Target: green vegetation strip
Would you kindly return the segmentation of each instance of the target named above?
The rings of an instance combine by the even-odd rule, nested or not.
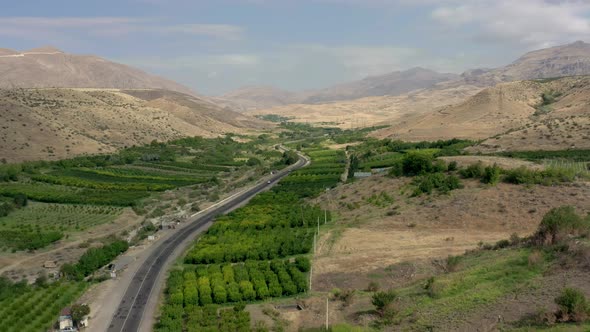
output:
[[[340,151],[316,149],[307,151],[317,172],[299,174],[295,170],[270,191],[258,195],[245,206],[225,216],[219,217],[210,229],[197,242],[185,257],[183,267],[172,272],[168,281],[165,304],[155,330],[159,332],[184,330],[213,331],[224,330],[229,325],[243,331],[249,330],[250,322],[237,303],[263,300],[272,297],[292,296],[307,290],[307,273],[310,268],[310,261],[304,255],[311,251],[314,234],[318,221],[330,216],[316,207],[304,203],[303,198],[318,195],[327,187],[333,187],[339,182],[339,176],[326,176],[323,169],[344,168],[344,154]],[[230,311],[211,306],[233,303],[236,310]],[[193,317],[202,317],[207,316],[205,326],[198,323],[193,324]],[[290,162],[294,161],[292,156],[286,156]],[[227,321],[238,321],[237,326]]]

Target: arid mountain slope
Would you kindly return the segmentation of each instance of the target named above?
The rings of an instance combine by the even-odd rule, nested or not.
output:
[[[121,64],[112,62],[93,55],[74,55],[65,53],[53,47],[44,47],[21,52],[5,49],[0,49],[0,88],[45,88],[49,87],[78,88],[126,88],[133,89],[144,88],[163,89],[191,94],[195,94],[192,90],[175,82],[159,77],[151,75],[138,69]]]
[[[14,161],[63,158],[86,153],[110,152],[122,147],[147,143],[155,139],[161,141],[190,136],[214,137],[227,132],[244,133],[252,130],[265,128],[268,123],[223,109],[204,100],[189,95],[162,90],[73,89],[12,89],[0,91],[0,155],[8,161]]]
[[[494,69],[482,69],[467,71],[461,75],[461,79],[451,83],[451,85],[462,84],[467,83],[482,86],[488,86],[503,82],[544,78],[550,78],[583,75],[590,75],[590,44],[580,41],[574,43],[533,51],[526,54],[507,66]]]
[[[377,137],[388,137],[415,141],[420,140],[432,140],[454,138],[487,139],[478,149],[498,150],[559,149],[572,147],[583,148],[590,148],[590,77],[584,76],[548,80],[522,81],[498,84],[494,87],[485,89],[474,96],[457,105],[444,107],[434,112],[415,115],[401,122],[397,121],[391,127],[372,133]]]

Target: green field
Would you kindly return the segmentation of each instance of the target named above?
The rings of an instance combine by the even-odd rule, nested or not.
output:
[[[50,328],[55,322],[61,310],[65,307],[69,305],[79,297],[87,287],[88,283],[61,282],[57,282],[52,284],[44,286],[32,286],[20,287],[10,286],[14,290],[0,293],[0,331],[7,332],[40,331],[44,331]]]
[[[5,217],[0,217],[0,250],[19,249],[29,248],[30,241],[40,241],[49,234],[59,234],[59,238],[55,236],[46,237],[52,240],[61,238],[65,234],[72,231],[82,231],[98,225],[114,221],[120,214],[122,209],[118,207],[83,205],[50,204],[34,202],[23,208],[16,210]]]
[[[23,209],[9,208],[9,216],[0,221],[0,248],[15,250],[38,249],[58,240],[71,231],[82,231],[114,219],[121,207],[143,205],[142,201],[149,197],[157,198],[159,192],[190,186],[194,189],[217,187],[220,191],[225,179],[237,176],[255,168],[260,171],[284,167],[281,152],[277,151],[262,139],[253,139],[245,144],[228,137],[212,139],[187,138],[165,143],[154,142],[144,146],[128,148],[114,154],[106,155],[84,156],[52,162],[28,162],[20,164],[0,165],[0,215],[6,214],[6,206],[12,198],[23,197],[33,202],[67,204],[72,208],[56,205],[47,206],[34,204]]]
[[[305,255],[311,251],[318,220],[331,219],[331,215],[314,206],[305,203],[304,198],[316,196],[326,188],[336,186],[344,169],[345,160],[343,151],[316,148],[305,151],[311,158],[311,165],[303,170],[295,171],[283,179],[272,190],[259,194],[245,206],[225,216],[218,217],[213,225],[186,254],[183,264],[171,272],[166,291],[166,301],[162,309],[162,314],[155,328],[157,332],[186,330],[191,331],[210,331],[227,330],[228,321],[239,321],[231,325],[234,330],[249,331],[250,317],[240,309],[233,311],[222,310],[221,314],[217,314],[218,307],[211,306],[264,300],[269,298],[288,297],[307,291],[310,263]],[[192,316],[201,317],[207,312],[211,313],[207,317],[208,324],[194,326]]]

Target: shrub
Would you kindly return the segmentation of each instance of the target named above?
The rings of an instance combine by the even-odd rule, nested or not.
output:
[[[371,303],[375,306],[377,311],[383,315],[385,309],[389,306],[396,300],[397,296],[397,295],[393,290],[389,290],[387,291],[383,291],[377,292],[373,294]]]
[[[458,169],[458,165],[457,161],[452,161],[448,164],[447,169],[449,172],[456,171]]]
[[[432,174],[427,174],[420,177],[416,178],[413,182],[417,187],[412,195],[418,196],[424,193],[431,194],[435,189],[442,193],[446,193],[450,191],[461,187],[460,180],[456,176],[452,175],[448,175],[441,173],[430,173]]]
[[[590,222],[589,218],[584,219],[576,213],[574,208],[571,206],[564,206],[552,209],[544,216],[538,229],[535,237],[540,244],[547,244],[551,245],[559,242],[569,235],[579,236],[582,235],[587,235],[590,228]]]
[[[453,256],[451,255],[447,257],[446,262],[446,271],[448,272],[452,272],[456,271],[460,262],[461,258],[461,256]]]
[[[510,242],[509,240],[503,239],[504,240],[500,240],[495,244],[494,249],[495,250],[501,249],[509,247],[511,243]]]
[[[426,281],[423,287],[429,297],[434,298],[440,297],[439,296],[443,288],[442,286],[438,281],[437,283],[434,277],[429,277]]]
[[[399,177],[403,175],[404,175],[403,166],[403,160],[399,159],[401,160],[396,160],[392,165],[388,173],[389,176],[392,177]]]
[[[465,178],[481,178],[484,174],[484,169],[483,165],[481,161],[478,162],[478,163],[470,165],[460,171],[460,175]]]
[[[498,183],[500,179],[501,173],[501,168],[495,164],[492,166],[487,166],[484,170],[484,172],[482,178],[482,182],[488,184],[494,185]]]
[[[579,290],[572,288],[565,288],[557,298],[555,298],[555,302],[559,307],[558,315],[562,321],[582,322],[588,319],[590,311],[590,307],[584,294]]]

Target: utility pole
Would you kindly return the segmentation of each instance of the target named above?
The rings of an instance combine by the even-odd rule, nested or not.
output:
[[[317,222],[317,232],[319,238],[319,230],[320,222],[320,218],[318,215]]]
[[[326,297],[326,327],[325,325],[326,331],[328,331],[329,327],[329,299],[330,298]]]
[[[310,267],[309,280],[309,292],[313,291],[312,290],[312,278],[313,266]]]
[[[324,210],[325,214],[325,219],[324,224],[328,223],[327,222],[327,210]]]

